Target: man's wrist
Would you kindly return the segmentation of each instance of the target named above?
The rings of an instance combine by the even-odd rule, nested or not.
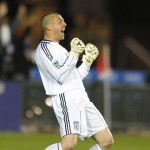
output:
[[[83,56],[82,60],[84,64],[86,64],[89,68],[93,62],[93,60],[92,59],[88,59],[86,55],[83,55]]]
[[[79,54],[79,53],[74,51],[70,51],[70,55],[71,55],[77,58],[78,60]]]

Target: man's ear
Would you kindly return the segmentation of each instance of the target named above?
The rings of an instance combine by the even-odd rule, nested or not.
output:
[[[50,32],[52,30],[52,26],[51,25],[47,25],[47,28]]]

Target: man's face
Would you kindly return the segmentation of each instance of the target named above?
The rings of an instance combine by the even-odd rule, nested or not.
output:
[[[59,41],[64,39],[65,33],[64,35],[65,28],[67,25],[64,21],[64,19],[59,15],[55,15],[53,19],[53,24],[52,22],[51,28],[53,35],[55,39],[55,41],[58,41],[59,43]]]

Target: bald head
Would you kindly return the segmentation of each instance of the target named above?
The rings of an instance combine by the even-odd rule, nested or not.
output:
[[[41,25],[44,32],[44,39],[50,40],[53,41],[58,42],[63,39],[64,39],[64,34],[65,28],[67,25],[61,15],[57,13],[53,13],[43,16],[43,18],[41,20]]]
[[[45,31],[47,28],[47,26],[52,24],[56,16],[61,15],[57,13],[50,13],[52,14],[48,14],[42,17],[41,21],[42,29]]]

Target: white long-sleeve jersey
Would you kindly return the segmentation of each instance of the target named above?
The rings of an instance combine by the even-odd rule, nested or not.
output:
[[[76,58],[69,54],[67,50],[58,43],[49,41],[47,40],[42,40],[40,44],[38,46],[36,50],[35,58],[42,80],[47,96],[48,95],[52,96],[72,90],[85,90],[82,80],[87,75],[89,71],[89,67],[83,63],[81,64],[79,68],[76,68],[77,58]]]

